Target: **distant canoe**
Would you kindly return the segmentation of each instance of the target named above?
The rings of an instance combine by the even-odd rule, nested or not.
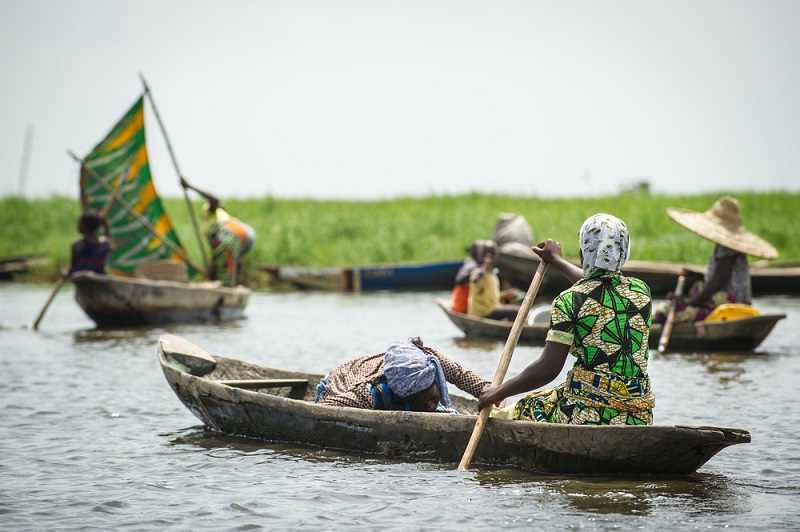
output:
[[[12,279],[13,275],[27,272],[34,267],[46,265],[50,261],[46,255],[24,255],[20,256],[14,256],[0,257],[0,280],[8,280]]]
[[[263,266],[259,268],[268,272],[277,279],[291,284],[303,289],[343,292],[388,291],[428,291],[453,289],[455,275],[464,261],[447,261],[442,262],[415,264],[383,265],[356,267],[307,268],[299,267]]]
[[[241,286],[230,288],[212,282],[196,283],[121,277],[97,274],[93,272],[78,272],[70,276],[76,290],[75,295],[76,301],[90,318],[100,327],[112,327],[230,320],[242,317],[249,298],[250,290]]]
[[[689,265],[678,263],[628,260],[621,269],[622,274],[640,279],[650,286],[652,297],[660,299],[665,298],[667,293],[675,289],[680,272],[685,268],[700,272],[705,272],[705,266]],[[527,289],[531,282],[540,261],[539,257],[528,248],[515,244],[502,246],[498,255],[499,278],[515,286]],[[758,263],[750,266],[752,289],[754,296],[773,294],[800,294],[800,267],[771,267]],[[551,267],[546,273],[538,294],[547,297],[553,297],[571,285],[564,275]],[[569,259],[573,264],[580,265],[578,259]]]
[[[751,351],[758,347],[769,334],[778,321],[787,316],[782,315],[764,315],[729,321],[675,324],[667,348],[667,352],[714,352]],[[436,300],[438,304],[452,322],[470,338],[481,338],[502,341],[507,340],[513,323],[509,321],[502,321],[483,318],[455,312],[450,309],[448,301]],[[546,323],[525,324],[521,329],[519,343],[534,345],[544,345],[549,327]],[[652,350],[657,348],[662,329],[662,325],[652,325],[648,344]]]
[[[414,412],[368,410],[315,404],[316,385],[322,375],[269,368],[231,358],[211,354],[179,336],[164,334],[158,340],[158,356],[165,378],[181,402],[210,429],[233,435],[257,438],[262,440],[314,445],[324,448],[384,455],[392,458],[442,462],[455,464],[460,461],[477,421],[475,400],[452,394],[454,405],[463,415]],[[472,461],[474,465],[513,467],[539,473],[568,474],[688,474],[694,472],[726,446],[750,442],[752,436],[744,429],[687,425],[616,426],[579,426],[490,419]]]

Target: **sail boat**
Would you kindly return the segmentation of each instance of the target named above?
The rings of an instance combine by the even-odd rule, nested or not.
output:
[[[105,207],[111,235],[116,245],[107,265],[108,275],[91,272],[77,272],[70,278],[76,288],[75,296],[77,302],[98,327],[108,327],[235,319],[241,317],[249,299],[250,290],[241,286],[229,288],[215,282],[187,282],[200,268],[188,256],[158,195],[152,178],[145,136],[145,96],[150,94],[145,84],[145,91],[99,143],[81,161],[80,186],[82,208],[100,210]]]

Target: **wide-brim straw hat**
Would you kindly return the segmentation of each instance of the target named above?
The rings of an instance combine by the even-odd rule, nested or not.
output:
[[[721,245],[748,255],[769,259],[776,259],[779,255],[778,251],[769,243],[746,229],[742,222],[738,200],[725,196],[716,201],[711,208],[702,213],[678,208],[667,208],[667,214],[680,225],[704,238]]]

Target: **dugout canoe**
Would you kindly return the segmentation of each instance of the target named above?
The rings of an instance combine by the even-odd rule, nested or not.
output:
[[[349,451],[377,454],[393,458],[458,464],[463,454],[477,420],[474,400],[454,395],[454,405],[463,415],[369,410],[318,405],[313,402],[316,385],[322,375],[268,368],[237,359],[214,355],[178,336],[166,334],[158,339],[158,358],[167,382],[184,405],[210,429],[227,434],[277,442],[288,442]],[[573,426],[490,419],[473,459],[473,465],[513,467],[539,473],[570,474],[688,474],[694,472],[725,447],[751,441],[749,431],[735,428],[689,425],[617,426]]]
[[[624,275],[638,278],[648,284],[653,298],[664,299],[667,293],[675,289],[678,277],[684,268],[701,273],[706,271],[706,266],[666,262],[628,260],[621,269]],[[754,296],[773,295],[791,295],[800,294],[800,268],[787,262],[787,266],[771,266],[764,262],[760,261],[750,265],[751,288]],[[499,251],[497,263],[501,280],[522,289],[527,289],[531,282],[540,260],[530,249],[515,243],[503,245]],[[557,270],[550,268],[546,273],[538,293],[539,296],[553,297],[570,286],[566,278]],[[580,265],[578,259],[567,259],[574,264]]]
[[[786,318],[785,314],[755,316],[729,321],[690,323],[683,323],[674,325],[666,352],[742,352],[755,350],[766,338],[779,320]],[[469,338],[480,338],[501,341],[507,341],[513,322],[495,320],[454,312],[447,301],[435,300],[438,305],[455,325]],[[543,322],[524,325],[521,329],[519,343],[534,345],[544,345],[549,325]],[[649,345],[651,349],[656,349],[664,326],[657,324],[651,327]]]
[[[71,280],[75,287],[75,299],[87,315],[100,327],[118,327],[213,321],[223,321],[241,318],[249,298],[250,290],[241,286],[231,288],[222,286],[216,282],[190,283],[176,281],[121,277],[82,271],[72,275]]]
[[[349,267],[311,268],[284,266],[261,266],[260,269],[269,273],[278,280],[289,283],[302,289],[343,292],[392,291],[427,291],[452,289],[455,276],[463,261],[459,260],[416,264],[404,264]]]
[[[520,288],[527,289],[540,262],[540,258],[527,247],[512,242],[500,248],[497,263],[500,279]],[[650,287],[652,298],[664,298],[669,291],[674,291],[677,283],[677,279],[685,265],[676,263],[640,261],[628,260],[621,269],[623,274],[641,279]],[[564,275],[554,268],[548,268],[537,295],[552,298],[571,286],[569,282]],[[580,266],[580,262],[576,259],[567,259],[574,264]],[[703,267],[691,267],[699,272]]]

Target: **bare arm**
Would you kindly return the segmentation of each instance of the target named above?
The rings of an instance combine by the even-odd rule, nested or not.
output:
[[[498,386],[489,386],[483,389],[480,395],[478,407],[480,409],[499,403],[505,398],[530,391],[536,389],[549,383],[557,377],[564,366],[569,352],[569,345],[547,341],[540,357],[517,375]]]
[[[572,284],[583,278],[583,273],[582,269],[563,258],[560,244],[550,239],[548,239],[531,248],[533,252],[537,254],[543,261],[559,270]]]
[[[689,299],[685,299],[679,296],[671,295],[675,299],[677,304],[687,304],[693,306],[700,306],[715,293],[724,288],[731,276],[735,262],[735,256],[730,256],[722,258],[718,262],[713,277],[708,281],[700,292]]]
[[[181,175],[181,184],[185,189],[189,189],[193,190],[205,198],[209,203],[209,209],[212,213],[218,208],[221,202],[217,197],[210,193],[193,186],[183,177]]]

